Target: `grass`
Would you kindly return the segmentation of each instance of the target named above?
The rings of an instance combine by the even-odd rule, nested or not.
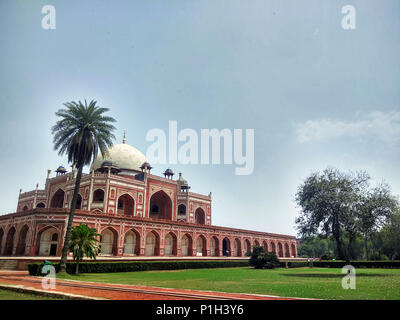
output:
[[[12,290],[0,289],[0,300],[59,300],[55,298],[42,296],[31,294],[17,292]]]
[[[245,268],[199,269],[164,271],[151,271],[116,273],[95,273],[75,275],[64,274],[61,278],[66,279],[97,282],[140,285],[172,288],[217,291],[240,293],[248,293],[294,297],[329,299],[400,299],[400,269],[356,269],[356,290],[343,290],[341,283],[344,276],[339,268],[307,268],[263,270],[256,270],[245,266]]]

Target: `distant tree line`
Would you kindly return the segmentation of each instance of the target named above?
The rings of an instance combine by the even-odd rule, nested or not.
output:
[[[300,185],[296,194],[296,201],[301,210],[300,214],[296,220],[296,225],[303,242],[298,248],[299,255],[305,257],[315,257],[332,258],[349,261],[356,259],[400,259],[400,209],[398,199],[391,194],[390,188],[385,182],[371,188],[370,182],[371,178],[366,172],[344,173],[334,168],[328,168],[321,173],[317,172],[313,173]]]

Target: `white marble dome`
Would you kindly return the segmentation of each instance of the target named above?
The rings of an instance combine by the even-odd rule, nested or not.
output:
[[[135,148],[127,144],[118,144],[113,146],[108,150],[108,154],[104,159],[100,152],[93,162],[91,166],[91,171],[99,169],[104,161],[111,161],[122,170],[128,170],[141,171],[140,167],[143,163],[147,161],[145,156],[141,152]]]

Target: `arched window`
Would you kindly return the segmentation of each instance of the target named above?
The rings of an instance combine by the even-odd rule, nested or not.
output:
[[[135,202],[133,198],[129,195],[127,194],[123,194],[125,195],[120,196],[118,200],[118,214],[120,215],[133,216],[134,214]]]
[[[186,206],[184,204],[180,204],[178,207],[178,215],[186,215]]]
[[[53,196],[50,204],[50,208],[63,208],[64,202],[64,196],[65,194],[63,190],[59,189]]]
[[[45,208],[45,204],[42,202],[41,202],[37,204],[36,207],[37,208]]]
[[[152,195],[150,199],[150,218],[161,219],[172,220],[172,202],[170,198],[164,191],[160,190]]]
[[[94,191],[93,196],[93,202],[104,202],[104,191],[102,189],[98,189]]]
[[[195,223],[199,224],[203,224],[204,226],[205,222],[205,213],[203,209],[199,208],[197,208],[195,212]]]

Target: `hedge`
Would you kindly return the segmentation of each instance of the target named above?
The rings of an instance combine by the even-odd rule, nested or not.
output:
[[[147,271],[154,270],[167,270],[190,269],[213,268],[245,267],[249,266],[248,260],[213,261],[200,261],[149,261],[105,262],[83,262],[79,264],[79,271],[82,273],[100,273],[123,272]],[[316,261],[312,262],[304,261],[300,261],[288,262],[280,261],[280,267],[285,268],[287,263],[288,268],[310,267],[310,266],[322,268],[341,268],[347,264],[345,261]],[[400,261],[351,261],[350,264],[356,268],[400,268]],[[43,263],[32,263],[28,265],[29,275],[40,276],[40,271],[43,267]],[[75,273],[75,263],[67,263],[67,273]],[[57,272],[59,271],[59,262],[53,264]]]
[[[288,262],[288,268],[305,267],[310,266],[322,268],[341,268],[348,264],[344,261],[330,260],[332,261],[326,260],[328,261],[317,261],[309,262],[305,261],[301,262]],[[393,261],[387,260],[385,261],[351,261],[349,264],[356,268],[400,268],[400,261]],[[285,262],[281,262],[281,267],[285,267]]]
[[[79,273],[99,273],[122,272],[149,271],[152,270],[169,270],[188,269],[211,268],[245,267],[249,265],[248,260],[233,260],[229,261],[143,261],[111,262],[83,262],[79,264]],[[41,270],[43,266],[43,263],[32,263],[28,265],[29,274],[37,276],[41,275]],[[67,263],[67,273],[74,273],[76,264],[74,263]],[[54,266],[57,273],[59,270],[59,263],[55,263],[51,265]]]

